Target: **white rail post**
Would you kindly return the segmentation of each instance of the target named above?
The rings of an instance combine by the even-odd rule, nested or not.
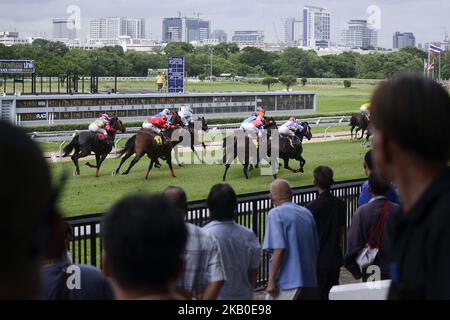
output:
[[[328,135],[328,131],[331,127],[330,126],[326,128],[324,134],[324,140],[327,140]]]

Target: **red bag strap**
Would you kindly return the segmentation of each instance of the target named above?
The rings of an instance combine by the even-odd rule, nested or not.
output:
[[[385,200],[383,208],[380,217],[376,226],[367,244],[371,249],[373,240],[377,233],[378,231],[378,234],[376,248],[379,250],[381,237],[384,229],[384,225],[387,213],[389,206],[389,201]]]

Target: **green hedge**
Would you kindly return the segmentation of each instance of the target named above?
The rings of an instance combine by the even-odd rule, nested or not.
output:
[[[87,130],[89,123],[75,123],[70,124],[60,124],[40,126],[28,126],[22,127],[24,131],[29,133],[38,132],[70,131],[77,130]],[[314,113],[312,114],[294,114],[297,118],[301,120],[305,120],[311,118],[321,117],[340,116],[348,116],[353,113]],[[240,123],[244,117],[220,118],[213,118],[209,119],[206,117],[209,125],[231,124],[236,123]],[[131,121],[127,122],[125,121],[124,123],[126,127],[139,127],[142,125],[142,121]],[[281,120],[286,120],[287,116],[274,116],[273,118],[278,121]],[[267,114],[270,116],[270,110]]]

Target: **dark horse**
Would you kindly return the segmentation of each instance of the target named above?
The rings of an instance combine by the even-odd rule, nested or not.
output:
[[[225,166],[225,170],[223,176],[223,181],[225,181],[227,173],[231,164],[237,156],[243,165],[243,169],[244,173],[246,179],[248,179],[248,173],[250,166],[250,150],[252,142],[250,138],[246,134],[241,131],[236,131],[232,136],[226,137],[223,141],[223,146],[224,152],[223,159],[223,163]],[[267,156],[270,157],[271,156],[270,152],[271,148],[270,141],[270,129],[278,129],[276,123],[273,118],[269,118],[265,123],[265,127],[267,131],[266,137],[265,137],[267,149]],[[233,152],[227,151],[227,140],[233,139]],[[260,163],[259,154],[259,147],[255,147],[256,155],[257,155],[256,164]],[[276,175],[273,176],[276,178]]]
[[[204,163],[204,161],[200,159],[199,155],[195,149],[195,142],[197,141],[198,137],[198,131],[199,131],[195,126],[195,122],[190,122],[187,128],[187,130],[189,133],[190,137],[190,141],[185,141],[185,140],[177,147],[184,146],[189,146],[191,149],[193,153],[201,163]],[[201,131],[207,132],[209,129],[206,119],[204,117],[200,117],[195,121],[201,121]],[[178,165],[181,166],[183,165],[179,162],[178,151],[176,148],[174,151],[175,159]],[[206,146],[204,142],[202,140],[201,144],[202,146],[204,151],[206,151]]]
[[[311,128],[308,122],[302,122],[301,124],[304,129],[302,132],[296,132],[296,136],[299,138],[300,142],[293,146],[292,145],[289,137],[281,135],[279,142],[279,156],[284,162],[284,168],[292,172],[297,173],[299,172],[304,173],[304,167],[306,160],[302,156],[303,148],[302,141],[305,136],[309,141],[312,137]],[[289,159],[294,159],[299,161],[300,165],[299,169],[292,169],[289,165]]]
[[[78,161],[81,158],[88,156],[94,151],[97,165],[93,165],[86,163],[89,167],[96,168],[96,177],[99,177],[99,171],[102,163],[111,151],[114,145],[115,136],[117,131],[124,133],[126,131],[125,127],[117,117],[113,117],[110,121],[110,127],[114,130],[108,131],[108,138],[104,139],[102,133],[95,133],[88,131],[82,132],[74,136],[72,140],[64,149],[63,157],[68,156],[74,149],[74,152],[71,158],[75,165],[75,175],[79,175],[80,171]],[[101,134],[100,138],[96,136]]]
[[[364,115],[360,114],[353,114],[351,117],[349,125],[351,126],[351,141],[353,138],[353,131],[356,127],[355,138],[356,139],[357,138],[359,130],[362,130],[361,137],[357,139],[359,139],[359,140],[363,138],[364,134],[365,131],[369,129],[370,122],[368,118]]]
[[[121,157],[124,153],[125,154],[115,172],[117,175],[121,167],[126,160],[134,154],[136,155],[125,172],[121,173],[126,176],[135,164],[146,154],[150,160],[150,164],[145,176],[146,180],[147,179],[154,164],[161,158],[165,159],[169,167],[172,177],[175,177],[172,165],[171,152],[174,146],[182,141],[182,136],[178,141],[173,141],[169,138],[172,132],[166,132],[166,142],[163,144],[160,135],[145,129],[141,129],[140,132],[135,135],[128,140],[124,148],[119,153]],[[171,122],[175,127],[174,129],[179,128],[183,124],[180,117],[176,113],[172,113]]]

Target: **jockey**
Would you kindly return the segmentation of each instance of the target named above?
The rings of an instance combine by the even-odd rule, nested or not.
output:
[[[142,124],[142,128],[151,130],[151,131],[156,133],[161,136],[163,140],[163,145],[165,142],[165,137],[163,133],[163,131],[172,129],[175,127],[174,126],[167,123],[167,118],[164,114],[160,117],[153,117],[147,118],[147,120]]]
[[[264,107],[258,107],[256,111],[256,116],[258,116],[262,118],[265,118],[265,111]]]
[[[369,102],[367,103],[366,103],[362,105],[361,104],[360,110],[361,114],[365,116],[366,116],[367,120],[370,120],[370,111],[371,103]]]
[[[241,125],[241,129],[245,132],[249,133],[250,137],[256,135],[261,138],[264,127],[264,120],[261,116],[257,116],[254,120],[249,122],[243,123]]]
[[[292,146],[293,146],[299,142],[298,137],[295,133],[298,131],[298,132],[302,132],[304,129],[302,125],[298,123],[297,119],[294,117],[292,117],[278,129],[280,134],[288,136],[290,138],[290,142]]]
[[[171,116],[171,114],[170,110],[166,108],[162,111],[154,115],[153,118],[162,118],[160,117],[165,116],[167,120],[165,121],[169,124]]]
[[[192,122],[193,122],[192,118],[193,112],[190,106],[186,106],[182,105],[178,114],[182,120],[185,126],[187,126]]]
[[[89,125],[89,131],[93,132],[94,133],[100,133],[104,135],[106,140],[107,137],[108,139],[108,131],[112,131],[114,129],[112,129],[109,124],[110,122],[110,118],[106,113],[101,115],[101,117],[97,119]]]

